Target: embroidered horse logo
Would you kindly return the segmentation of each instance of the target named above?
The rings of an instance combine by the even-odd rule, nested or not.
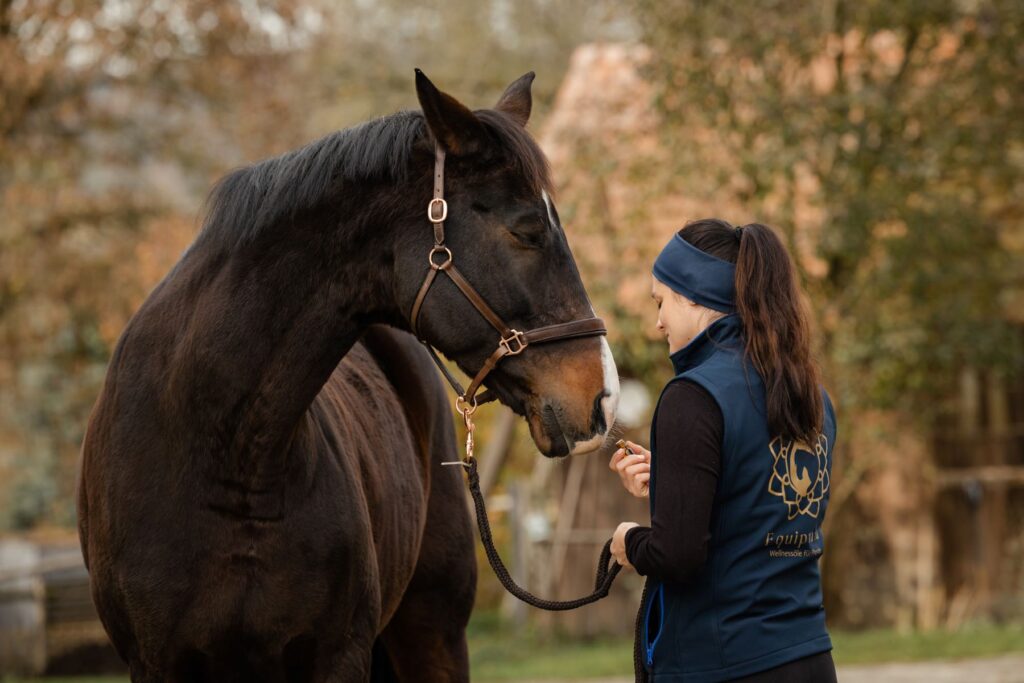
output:
[[[828,451],[827,437],[820,435],[813,447],[803,441],[783,440],[780,436],[773,439],[769,445],[773,458],[773,469],[768,488],[769,492],[782,498],[788,509],[788,519],[792,520],[801,513],[816,518],[820,515],[822,501],[829,489],[829,476],[827,459]]]

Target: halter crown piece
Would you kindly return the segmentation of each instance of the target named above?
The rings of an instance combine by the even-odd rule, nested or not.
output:
[[[676,233],[665,246],[655,261],[652,270],[655,277],[670,288],[697,303],[720,312],[731,313],[736,312],[735,264],[715,257],[696,247]]]
[[[419,340],[426,345],[434,361],[458,396],[456,406],[467,422],[468,436],[467,441],[471,443],[472,432],[469,417],[479,404],[496,399],[495,395],[489,390],[483,392],[478,400],[476,393],[486,377],[503,357],[517,355],[533,344],[607,334],[605,324],[600,318],[594,317],[550,325],[525,331],[520,331],[510,327],[485,301],[455,266],[452,252],[445,244],[444,222],[448,214],[448,207],[444,197],[444,172],[445,152],[440,145],[435,144],[435,163],[433,196],[427,207],[427,217],[433,227],[434,245],[428,254],[429,270],[413,304],[410,316],[410,327]],[[476,309],[501,335],[496,348],[473,378],[468,388],[464,390],[439,357],[434,349],[420,334],[418,320],[423,303],[431,286],[441,271],[446,274]]]

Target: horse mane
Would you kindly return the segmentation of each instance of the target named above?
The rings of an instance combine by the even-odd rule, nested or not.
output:
[[[331,133],[300,148],[229,172],[215,184],[206,201],[206,217],[200,237],[228,247],[250,243],[298,213],[319,206],[338,186],[338,181],[405,181],[415,143],[425,135],[425,120],[422,112],[406,110]],[[475,114],[535,192],[552,191],[548,162],[537,144],[525,129],[504,113],[496,110],[476,110]]]

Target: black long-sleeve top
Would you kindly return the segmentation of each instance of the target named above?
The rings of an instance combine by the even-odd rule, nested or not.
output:
[[[652,479],[656,479],[657,498],[650,526],[630,529],[625,536],[626,556],[639,574],[683,583],[704,565],[707,555],[712,507],[721,468],[721,449],[724,427],[721,410],[712,396],[700,385],[687,379],[681,379],[669,385],[661,396],[655,427],[658,454],[652,465]]]

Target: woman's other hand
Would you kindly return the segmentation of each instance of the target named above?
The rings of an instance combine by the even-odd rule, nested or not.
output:
[[[640,498],[646,498],[649,494],[650,466],[651,452],[639,445],[630,441],[626,441],[626,447],[615,451],[609,463],[609,468],[618,474],[625,489],[634,496]],[[633,452],[628,453],[627,448]]]
[[[626,553],[625,539],[626,533],[632,528],[639,526],[637,523],[629,522],[623,522],[617,528],[613,535],[610,550],[612,555],[618,563],[624,567],[632,568],[631,564],[628,560]]]

